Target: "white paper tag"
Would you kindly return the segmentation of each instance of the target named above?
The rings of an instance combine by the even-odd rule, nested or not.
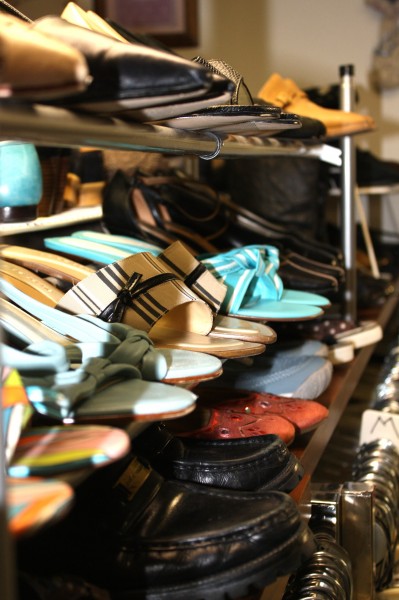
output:
[[[359,445],[381,439],[389,439],[399,450],[399,415],[370,409],[365,411],[362,416]]]

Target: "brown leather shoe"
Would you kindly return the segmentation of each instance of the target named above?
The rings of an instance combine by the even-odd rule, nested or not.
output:
[[[303,90],[301,90],[293,80],[282,78],[279,74],[273,73],[258,92],[258,97],[281,108],[285,111],[293,112],[301,116],[317,119],[325,125],[327,137],[336,137],[366,132],[375,129],[376,125],[372,117],[352,112],[347,112],[336,109],[328,109],[320,106],[311,101]]]

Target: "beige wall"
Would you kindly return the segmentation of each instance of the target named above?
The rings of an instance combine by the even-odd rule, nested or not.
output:
[[[338,70],[340,64],[353,64],[355,68],[355,81],[360,94],[360,104],[356,107],[358,111],[371,113],[379,126],[376,132],[355,138],[358,144],[369,149],[381,158],[399,160],[399,88],[378,94],[369,88],[368,75],[373,49],[378,41],[381,24],[381,14],[366,5],[364,0],[229,0],[198,0],[199,8],[200,43],[198,48],[178,49],[182,55],[189,58],[199,54],[207,58],[223,59],[242,73],[249,88],[255,95],[262,84],[273,71],[294,79],[300,87],[326,85],[338,81]],[[49,12],[60,13],[67,1],[55,0],[19,0],[16,5],[33,18]],[[399,203],[399,196],[385,202],[385,212]],[[83,0],[80,5],[88,7],[90,0]]]

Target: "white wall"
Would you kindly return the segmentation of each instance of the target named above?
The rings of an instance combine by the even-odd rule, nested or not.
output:
[[[181,54],[190,58],[195,52],[208,57],[224,59],[242,73],[251,91],[255,94],[271,73],[276,72],[293,79],[302,88],[327,85],[339,82],[339,65],[344,64],[353,64],[355,68],[355,82],[361,99],[355,110],[371,114],[377,123],[377,131],[356,137],[356,142],[360,147],[368,149],[381,159],[399,160],[399,89],[377,93],[371,89],[368,80],[373,50],[378,43],[382,22],[382,15],[361,0],[250,0],[244,3],[240,0],[199,0],[200,10],[201,44],[198,49],[185,49]],[[380,204],[383,228],[399,231],[399,195],[384,196]],[[376,206],[379,201],[375,198],[371,201]]]
[[[367,148],[380,158],[399,160],[399,89],[377,93],[369,88],[368,77],[373,49],[377,45],[383,16],[372,8],[366,5],[365,0],[221,0],[198,0],[199,10],[200,43],[198,48],[177,49],[184,56],[190,58],[199,54],[207,58],[223,59],[242,73],[248,86],[254,95],[271,73],[277,72],[286,77],[294,79],[301,88],[326,85],[339,81],[338,71],[340,64],[353,64],[355,68],[355,80],[361,100],[356,110],[370,114],[375,118],[378,128],[376,132],[356,137],[357,144]],[[48,13],[59,14],[66,2],[62,0],[19,0],[16,5],[33,18]],[[384,200],[384,220],[399,222],[393,214],[399,213],[399,196]],[[86,6],[90,0],[82,0],[80,4]]]

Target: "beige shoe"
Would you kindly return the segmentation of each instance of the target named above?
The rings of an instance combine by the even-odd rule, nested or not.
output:
[[[326,135],[329,137],[336,137],[361,133],[373,130],[376,126],[374,120],[369,116],[351,112],[346,112],[341,110],[324,108],[309,100],[307,94],[298,87],[295,82],[290,79],[285,79],[276,73],[271,75],[258,93],[258,97],[265,101],[281,108],[285,111],[294,113],[300,116],[308,117],[316,119],[322,122],[326,128]]]
[[[130,43],[126,39],[121,36],[118,32],[101,17],[96,13],[92,11],[86,11],[74,2],[70,1],[65,7],[61,15],[62,18],[72,24],[77,25],[98,33],[112,37],[119,41],[126,43]]]
[[[55,98],[82,91],[86,88],[90,80],[87,63],[83,56],[80,52],[66,44],[32,29],[30,24],[6,13],[0,13],[0,97],[15,97],[36,100]]]

